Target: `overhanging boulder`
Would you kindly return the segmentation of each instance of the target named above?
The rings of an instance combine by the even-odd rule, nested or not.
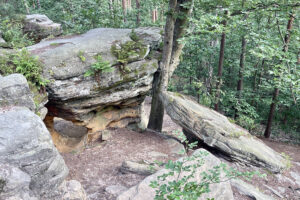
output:
[[[130,124],[139,124],[141,120],[142,107],[142,103],[152,85],[153,74],[158,68],[158,60],[152,56],[148,55],[150,51],[154,51],[161,40],[160,30],[156,28],[146,28],[136,29],[134,32],[130,29],[99,28],[91,30],[84,34],[43,41],[27,48],[31,53],[38,56],[44,67],[43,72],[43,76],[50,81],[47,87],[49,102],[47,106],[49,113],[47,125],[53,136],[54,135],[51,117],[57,117],[71,121],[77,125],[84,126],[89,129],[88,137],[82,137],[89,141],[93,141],[99,138],[99,131],[109,127],[124,127]],[[99,62],[99,56],[101,56],[103,62],[109,62],[114,69],[112,72],[100,73],[96,76],[85,76],[85,74],[95,63]],[[67,144],[69,139],[74,137],[69,135],[66,142],[66,137],[59,136],[54,141],[56,145],[60,144]],[[67,149],[73,149],[72,145]],[[77,145],[79,149],[81,145]]]
[[[221,151],[232,159],[246,164],[250,164],[263,167],[273,172],[277,173],[281,171],[285,168],[285,161],[280,155],[257,138],[244,129],[232,123],[223,115],[209,108],[202,106],[186,97],[180,94],[169,92],[164,92],[162,95],[163,103],[168,114],[172,119],[175,122],[190,134],[202,141],[209,146]]]

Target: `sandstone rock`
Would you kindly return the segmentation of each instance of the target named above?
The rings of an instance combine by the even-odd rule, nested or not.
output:
[[[124,187],[126,186],[118,185],[112,185],[105,188],[106,193],[107,191],[110,195],[111,194],[115,196],[117,196],[128,189],[129,188]]]
[[[151,182],[157,180],[157,177],[163,174],[168,173],[168,170],[162,169],[154,174],[149,176],[137,185],[124,192],[118,196],[117,200],[137,200],[154,199],[155,195],[155,190],[149,186]],[[212,184],[211,183],[210,188],[211,192],[207,194],[203,194],[198,200],[205,200],[209,198],[214,198],[220,200],[233,200],[233,196],[231,188],[229,181],[220,183]],[[221,163],[219,159],[214,156],[203,149],[199,149],[194,152],[193,156],[204,152],[209,154],[203,158],[205,162],[202,166],[197,168],[194,177],[191,181],[201,182],[202,178],[202,172],[208,171],[208,170]],[[185,171],[179,176],[182,177],[188,175]],[[197,160],[195,161],[189,161],[188,164],[194,164]],[[168,179],[168,181],[172,181],[175,177],[174,175],[173,177]]]
[[[101,132],[101,138],[104,142],[105,141],[109,140],[112,136],[111,132],[109,130],[105,130]]]
[[[39,41],[51,35],[56,36],[61,35],[62,33],[61,25],[53,22],[53,21],[49,19],[46,15],[37,14],[33,14],[31,15],[26,15],[24,22],[24,32],[28,34],[31,37]]]
[[[132,173],[142,175],[149,175],[155,173],[159,168],[155,166],[152,166],[148,164],[135,162],[131,161],[124,161],[120,169],[122,173]]]
[[[252,199],[261,200],[274,200],[274,198],[270,196],[266,195],[258,190],[258,189],[254,187],[254,186],[247,183],[239,179],[233,179],[229,182],[231,182],[232,187],[236,188],[240,194],[246,195]]]
[[[38,199],[33,196],[32,197],[32,193],[29,188],[30,183],[31,179],[29,175],[18,168],[7,164],[0,163],[0,200],[15,199],[37,200]]]
[[[55,118],[54,119],[54,127],[55,131],[56,131],[63,136],[67,137],[76,138],[80,138],[87,134],[88,131],[86,127],[79,126],[75,125],[70,121],[67,121],[63,119]]]
[[[279,192],[273,188],[265,184],[263,185],[267,188],[274,194],[282,199],[284,199],[284,197],[279,193],[281,192]]]
[[[187,132],[203,142],[209,146],[214,148],[220,151],[224,154],[232,159],[243,163],[257,165],[268,169],[273,172],[277,173],[281,171],[285,168],[285,160],[276,152],[261,141],[247,132],[246,130],[234,124],[230,123],[226,117],[208,108],[204,107],[182,95],[169,92],[165,92],[162,96],[166,110],[169,116]]]
[[[7,47],[7,43],[6,42],[2,37],[2,34],[0,30],[0,47]]]
[[[53,199],[53,191],[61,184],[68,173],[68,170],[63,159],[54,146],[49,133],[41,119],[27,108],[23,107],[14,107],[10,109],[0,109],[0,163],[5,163],[14,166],[18,168],[30,176],[30,182],[29,187],[35,197],[44,197],[47,199]]]
[[[79,182],[75,180],[69,180],[71,181],[66,181],[63,185],[63,191],[64,191],[63,195],[62,200],[87,200],[87,197],[85,191],[80,183],[81,182]]]
[[[0,78],[0,107],[1,107],[23,106],[28,108],[32,111],[35,111],[35,105],[33,100],[33,96],[29,88],[27,81],[23,75],[19,74],[13,74]]]
[[[100,135],[96,133],[108,127],[125,127],[130,124],[139,124],[141,120],[141,116],[142,110],[141,105],[146,95],[151,88],[152,84],[153,73],[157,70],[158,64],[157,59],[143,59],[149,50],[153,48],[152,43],[159,43],[161,37],[157,32],[150,29],[136,29],[137,34],[142,36],[143,46],[145,55],[127,60],[129,63],[123,66],[118,63],[118,59],[112,52],[112,48],[114,44],[125,44],[130,41],[133,42],[130,37],[131,29],[122,29],[100,28],[91,30],[84,34],[66,38],[56,39],[48,41],[43,41],[28,48],[32,54],[37,55],[44,64],[43,74],[46,79],[51,80],[47,87],[49,95],[49,102],[47,105],[49,115],[62,118],[71,121],[76,122],[76,125],[84,126],[89,129],[87,140],[92,141],[97,140]],[[86,77],[84,75],[91,65],[98,61],[94,58],[99,55],[103,58],[101,60],[110,62],[115,71],[101,74],[96,80],[94,76]]]

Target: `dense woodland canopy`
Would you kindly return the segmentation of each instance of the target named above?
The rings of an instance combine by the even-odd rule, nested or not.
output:
[[[37,13],[44,14],[57,23],[61,23],[65,34],[83,33],[90,29],[100,27],[123,28],[133,28],[148,26],[161,27],[163,32],[166,19],[168,15],[178,19],[188,18],[188,25],[183,37],[179,39],[179,44],[186,44],[180,57],[180,63],[169,82],[168,90],[182,93],[192,96],[195,100],[224,114],[245,128],[253,132],[264,133],[266,137],[282,132],[299,141],[300,123],[300,23],[299,19],[300,9],[300,3],[296,0],[199,0],[191,1],[177,0],[184,7],[192,6],[189,3],[194,2],[193,12],[190,16],[168,11],[169,1],[162,0],[22,0],[0,0],[0,11],[2,36],[12,47],[17,48],[27,46],[34,43],[22,34],[21,15]]]

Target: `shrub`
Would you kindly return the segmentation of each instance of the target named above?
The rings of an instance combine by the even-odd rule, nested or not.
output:
[[[91,65],[90,68],[84,75],[86,77],[93,75],[94,75],[96,80],[100,85],[100,74],[103,73],[111,72],[115,70],[108,61],[103,61],[101,55],[97,55],[96,58],[97,62]]]
[[[33,41],[28,38],[26,34],[23,34],[22,28],[23,28],[22,22],[16,21],[5,20],[1,23],[0,30],[2,32],[2,36],[5,41],[6,41],[7,45],[7,46],[4,47],[19,48],[20,48],[28,46],[33,44]]]
[[[35,57],[31,56],[29,52],[28,52],[25,48],[20,51],[17,52],[17,53],[6,56],[1,56],[0,61],[0,73],[4,74],[5,75],[13,73],[19,73],[25,76],[26,79],[31,83],[36,86],[40,89],[44,89],[44,88],[48,82],[48,80],[43,79],[41,75],[42,71],[42,66],[37,57]]]
[[[189,157],[186,157],[177,161],[169,161],[165,166],[168,172],[158,176],[157,180],[151,182],[150,186],[156,189],[156,193],[155,200],[166,200],[164,199],[173,200],[197,200],[202,194],[210,192],[209,186],[213,183],[218,183],[226,181],[230,179],[240,177],[244,177],[250,179],[256,174],[260,176],[265,176],[256,171],[252,172],[240,172],[234,169],[229,167],[223,163],[201,173],[202,178],[201,181],[196,181],[192,180],[194,177],[197,169],[205,164],[205,157],[209,154],[206,152],[200,152]],[[195,143],[188,144],[187,140],[181,132],[181,141],[187,144],[187,149],[191,150],[191,149],[195,147]],[[186,173],[187,175],[181,177],[182,173]],[[168,181],[168,177],[172,177],[174,178]]]

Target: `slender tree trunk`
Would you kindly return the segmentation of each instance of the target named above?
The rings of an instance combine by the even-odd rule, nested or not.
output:
[[[221,38],[220,49],[219,57],[218,72],[218,79],[216,85],[216,100],[215,107],[214,107],[216,111],[219,111],[219,105],[220,91],[222,83],[222,74],[224,58],[225,44],[226,35],[225,30],[222,34]],[[225,28],[227,24],[227,20],[224,20],[222,23]],[[225,15],[227,15],[227,11],[225,11]]]
[[[179,57],[182,51],[184,44],[179,43],[178,39],[184,35],[186,30],[187,20],[190,15],[192,11],[193,5],[193,0],[169,0],[169,11],[167,16],[164,34],[164,43],[162,59],[159,66],[160,73],[159,80],[156,87],[153,88],[153,92],[156,96],[152,100],[151,110],[149,119],[148,128],[157,131],[161,131],[163,122],[164,110],[162,100],[160,95],[162,92],[167,90],[168,80],[179,63]],[[181,6],[182,3],[190,3],[190,6]],[[176,14],[184,16],[176,19]]]
[[[138,27],[140,24],[140,0],[136,0],[136,10],[137,8],[136,21]]]
[[[239,78],[237,85],[238,101],[239,104],[241,97],[242,99],[243,82],[244,76],[243,78],[244,74],[244,67],[245,59],[246,45],[246,41],[245,36],[242,36],[242,42],[240,60]],[[238,111],[239,110],[235,109],[235,118],[234,116],[235,120],[238,116]]]
[[[122,0],[122,4],[123,14],[124,19],[123,19],[126,24],[127,21],[126,17],[127,13],[127,0]]]
[[[175,9],[177,4],[177,0],[170,0],[169,3],[169,11],[170,11],[167,17],[166,22],[164,34],[164,42],[162,60],[159,67],[158,73],[153,81],[153,89],[152,87],[153,93],[151,107],[150,115],[148,124],[147,128],[157,131],[161,131],[162,129],[164,112],[164,108],[163,103],[159,96],[161,92],[161,91],[166,90],[168,82],[167,77],[168,79],[167,73],[168,75],[168,68],[170,61],[172,51],[173,41],[174,28],[175,22],[175,16],[171,14],[171,12],[175,12]]]
[[[267,138],[269,138],[271,134],[271,130],[272,122],[274,114],[276,107],[277,102],[277,98],[279,94],[279,88],[276,87],[274,90],[273,95],[272,102],[270,108],[270,110],[267,123],[266,129],[264,135]],[[291,14],[290,18],[287,25],[287,33],[285,34],[284,41],[283,52],[287,52],[288,50],[289,40],[290,42],[291,31],[293,24],[295,16],[294,14]]]
[[[37,5],[38,9],[41,9],[40,0],[37,0]]]

